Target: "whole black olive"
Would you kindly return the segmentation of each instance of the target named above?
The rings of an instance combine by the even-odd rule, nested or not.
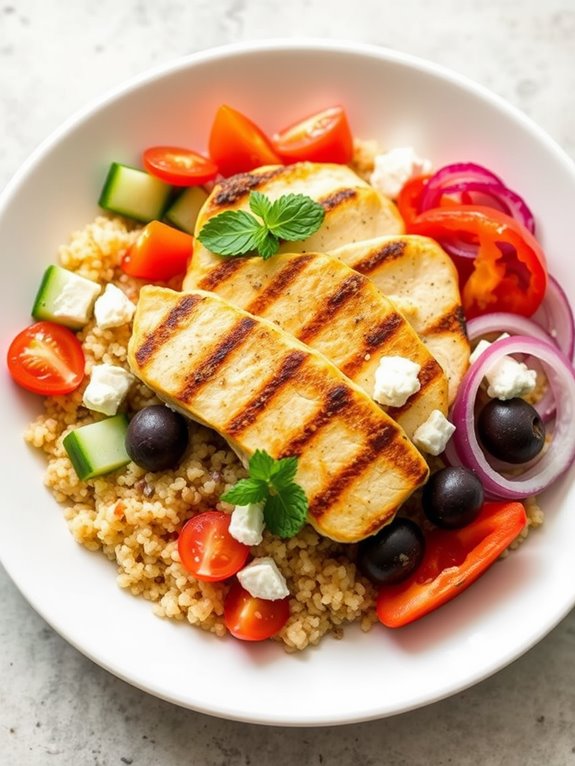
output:
[[[188,444],[188,427],[186,418],[163,405],[152,405],[137,412],[130,422],[127,432],[125,442],[126,450],[133,462],[149,471],[155,472],[175,467],[183,456]]]
[[[424,487],[422,495],[422,505],[427,518],[439,527],[447,529],[455,529],[465,526],[470,523],[477,517],[484,501],[484,493],[482,484],[473,472],[463,467],[448,467],[435,472]]]
[[[483,407],[477,420],[477,430],[479,438],[483,446],[491,455],[500,460],[515,464],[525,463],[537,456],[543,448],[545,441],[545,427],[537,411],[528,403],[519,397],[505,401],[493,399]]]
[[[424,554],[425,544],[423,532],[415,522],[405,518],[398,518],[383,528],[379,533],[361,542],[359,547],[357,563],[360,571],[374,583],[380,585],[390,585],[399,583],[408,578],[421,562]]]

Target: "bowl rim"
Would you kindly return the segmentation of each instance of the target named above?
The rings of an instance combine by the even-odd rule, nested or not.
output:
[[[0,217],[37,164],[75,129],[91,119],[94,115],[132,91],[169,75],[203,63],[266,52],[321,52],[337,54],[349,54],[401,65],[451,83],[489,103],[505,114],[553,153],[570,174],[575,185],[575,162],[559,144],[529,116],[497,94],[474,80],[449,68],[414,55],[372,44],[347,40],[308,37],[302,38],[280,38],[252,40],[212,47],[185,55],[146,69],[92,99],[73,113],[36,146],[8,181],[0,195]],[[410,704],[389,713],[384,710],[358,711],[355,715],[347,713],[327,719],[318,714],[311,720],[302,720],[293,715],[292,720],[279,719],[272,710],[257,718],[227,709],[225,702],[217,707],[205,708],[170,696],[168,691],[157,684],[144,684],[126,674],[112,663],[105,662],[69,638],[65,627],[45,613],[43,604],[38,602],[8,565],[2,562],[8,574],[20,592],[36,612],[61,636],[85,656],[117,677],[140,689],[161,699],[195,711],[230,720],[269,725],[312,727],[349,724],[378,719],[412,710],[438,701],[469,688],[499,671],[524,654],[549,633],[569,612],[575,604],[575,591],[570,603],[557,613],[553,625],[546,624],[518,650],[508,652],[462,682],[447,683],[435,696],[422,695],[426,699],[414,699]]]

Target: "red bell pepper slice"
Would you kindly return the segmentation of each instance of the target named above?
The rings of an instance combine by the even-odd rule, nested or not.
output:
[[[456,207],[434,208],[419,215],[406,225],[408,233],[431,237],[441,243],[460,240],[476,242],[479,246],[478,253],[473,262],[473,270],[463,286],[462,295],[462,305],[468,319],[486,313],[501,311],[531,316],[542,302],[547,286],[547,273],[545,256],[538,242],[526,228],[509,216],[492,208],[472,205],[463,205]]]
[[[193,239],[191,235],[178,230],[159,221],[152,221],[144,227],[137,239],[122,260],[121,267],[124,272],[131,276],[152,281],[167,281],[173,277],[185,273],[188,262],[192,255],[193,249]]]
[[[421,175],[407,181],[402,188],[397,200],[398,209],[407,227],[416,219],[421,212],[420,205],[423,192],[429,180],[433,176],[429,175]]]
[[[482,575],[520,533],[528,521],[523,504],[519,502],[486,502],[474,522],[458,530],[434,530],[427,536],[424,558],[417,570],[403,583],[392,586],[383,586],[380,590],[376,606],[379,619],[386,627],[397,628],[417,620],[457,596]]]

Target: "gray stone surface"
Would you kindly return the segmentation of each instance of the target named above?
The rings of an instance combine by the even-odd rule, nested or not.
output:
[[[202,764],[208,766],[262,764],[340,764],[404,766],[488,764],[575,765],[575,615],[571,615],[533,650],[493,678],[446,701],[390,719],[334,729],[273,729],[213,719],[163,703],[111,676],[70,647],[33,612],[0,569],[1,612],[0,619],[0,762],[4,766],[44,766],[48,764],[92,764],[96,766]],[[405,0],[399,3],[391,0],[306,0],[154,0],[98,0],[4,0],[0,5],[0,188],[34,147],[69,114],[128,77],[152,65],[213,45],[248,39],[304,35],[361,40],[417,54],[456,69],[487,85],[532,116],[573,156],[575,152],[575,2],[568,0]]]

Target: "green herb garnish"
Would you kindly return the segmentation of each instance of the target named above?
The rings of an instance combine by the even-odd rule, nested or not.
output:
[[[260,192],[254,191],[249,194],[249,205],[252,213],[241,210],[229,210],[214,216],[203,227],[198,236],[199,241],[207,248],[218,255],[230,257],[243,255],[255,250],[265,261],[277,252],[281,240],[288,241],[303,240],[319,229],[325,216],[324,208],[308,196],[301,194],[290,194],[284,195],[273,201]]]
[[[306,522],[308,507],[308,502],[303,488],[295,482],[298,458],[292,457],[276,460],[263,450],[257,450],[250,459],[248,468],[249,478],[240,480],[222,496],[221,500],[238,505],[246,505],[250,503],[263,502],[264,520],[267,528],[275,535],[285,538],[293,536],[299,532]]]

